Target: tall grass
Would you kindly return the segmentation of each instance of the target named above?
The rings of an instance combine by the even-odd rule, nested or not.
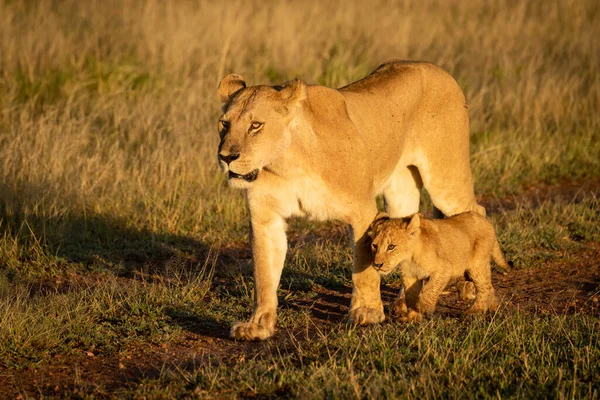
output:
[[[101,2],[55,1],[30,2],[17,0],[0,2],[0,162],[1,212],[0,225],[10,238],[28,236],[33,230],[39,242],[65,246],[64,237],[74,233],[68,225],[87,226],[97,220],[108,221],[122,229],[191,236],[203,241],[244,239],[242,196],[227,189],[215,163],[217,103],[215,99],[216,81],[230,70],[244,75],[250,83],[276,83],[298,76],[309,82],[338,86],[362,77],[387,58],[426,59],[440,65],[456,77],[466,94],[470,108],[473,137],[473,165],[478,193],[515,192],[521,183],[599,176],[600,91],[599,5],[594,1],[521,2],[502,0],[490,2],[468,1],[373,2],[368,7],[358,0],[340,3],[300,2],[105,1]]]

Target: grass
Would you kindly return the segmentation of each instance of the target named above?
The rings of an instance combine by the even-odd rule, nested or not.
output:
[[[471,162],[478,195],[489,198],[518,194],[527,186],[568,181],[597,182],[600,177],[600,86],[598,37],[600,33],[600,8],[595,1],[562,0],[550,3],[499,1],[402,2],[375,1],[366,12],[361,1],[339,4],[316,2],[146,2],[135,0],[97,2],[0,0],[0,319],[0,375],[49,364],[57,354],[72,357],[88,352],[117,359],[163,343],[179,343],[191,332],[220,331],[250,313],[253,287],[244,194],[229,189],[216,164],[218,103],[214,92],[219,78],[229,72],[241,73],[250,84],[279,83],[297,76],[309,82],[339,87],[362,77],[386,59],[396,58],[429,60],[443,67],[457,79],[468,99],[472,133]],[[598,317],[593,315],[530,315],[503,308],[496,315],[465,321],[440,316],[420,326],[385,325],[357,330],[342,322],[329,325],[315,320],[303,305],[322,289],[343,293],[349,287],[352,256],[345,228],[336,223],[314,223],[296,219],[290,223],[290,248],[281,286],[280,339],[262,344],[230,345],[234,355],[213,354],[176,368],[169,366],[140,386],[103,389],[102,384],[69,388],[70,395],[173,397],[183,396],[410,397],[598,397]],[[519,203],[515,209],[502,209],[492,216],[502,247],[518,270],[535,270],[558,260],[577,262],[580,253],[600,242],[598,198],[589,196],[578,202]]]
[[[330,398],[417,397],[421,398],[508,397],[542,398],[564,396],[597,397],[598,352],[587,352],[598,348],[597,323],[585,316],[530,320],[528,316],[501,312],[487,318],[477,318],[468,324],[439,318],[418,326],[400,326],[389,324],[366,330],[349,328],[318,332],[312,338],[298,340],[292,335],[287,346],[268,344],[262,345],[261,352],[247,360],[219,363],[215,366],[208,362],[200,363],[191,371],[170,371],[157,380],[150,380],[134,392],[137,396],[161,393],[174,397],[192,393],[220,393],[250,397],[258,396],[273,397]],[[238,385],[232,388],[231,383],[237,379]]]

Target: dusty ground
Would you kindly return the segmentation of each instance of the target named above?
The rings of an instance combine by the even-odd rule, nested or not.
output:
[[[239,343],[228,340],[228,326],[208,327],[195,320],[180,321],[186,333],[183,340],[133,349],[122,359],[114,357],[84,353],[66,356],[57,356],[26,370],[0,370],[0,398],[23,398],[27,396],[74,394],[96,388],[114,394],[113,390],[143,383],[143,379],[158,376],[165,367],[187,369],[203,363],[220,363],[235,359],[251,358],[265,348],[265,343]],[[505,277],[494,273],[493,282],[504,307],[527,313],[545,314],[564,314],[583,313],[600,316],[600,244],[592,243],[579,253],[545,262],[532,269],[524,270],[514,270]],[[340,322],[346,320],[352,287],[346,286],[333,291],[319,286],[312,289],[318,296],[304,299],[300,298],[285,302],[281,306],[308,312],[319,330],[341,329]],[[499,199],[482,199],[483,203],[491,213],[497,213],[527,201],[535,205],[543,201],[565,199],[576,201],[590,195],[597,196],[600,192],[600,182],[583,184],[569,183],[551,186],[527,188],[521,195]],[[437,311],[440,318],[462,318],[462,312],[468,305],[457,300],[455,289],[451,288],[442,296]],[[293,333],[280,331],[273,340],[279,341],[284,349],[291,336],[297,341],[310,332]],[[383,285],[382,290],[384,301],[391,302],[398,290],[398,285]],[[248,251],[239,249],[238,257],[249,258]],[[237,255],[233,252],[224,257],[224,261]]]

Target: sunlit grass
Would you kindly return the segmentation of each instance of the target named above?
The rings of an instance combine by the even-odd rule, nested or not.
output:
[[[229,189],[216,163],[218,102],[215,95],[217,80],[229,71],[242,74],[249,84],[277,84],[297,76],[309,83],[340,86],[361,78],[387,59],[420,59],[438,64],[454,76],[466,94],[471,122],[471,163],[478,195],[488,198],[521,192],[523,186],[572,180],[597,180],[600,176],[600,48],[600,9],[596,1],[561,0],[556,2],[470,1],[369,2],[302,2],[170,2],[130,0],[93,2],[0,0],[0,339],[0,364],[17,370],[44,362],[54,355],[89,351],[115,356],[136,346],[179,340],[188,323],[223,327],[250,314],[254,289],[248,247],[247,211],[242,193]],[[258,345],[266,352],[244,360],[207,363],[183,370],[169,369],[126,395],[199,395],[331,397],[598,397],[598,318],[594,316],[531,317],[504,309],[497,315],[466,322],[441,317],[420,326],[385,325],[358,331],[343,322],[327,327],[316,324],[303,311],[282,306],[280,334],[310,332],[309,337]],[[521,203],[492,215],[502,248],[518,269],[538,268],[544,262],[569,257],[600,239],[598,199],[589,196],[578,202]],[[349,287],[352,255],[346,230],[337,223],[319,224],[298,220],[290,222],[290,245],[280,291],[282,303],[313,296],[315,286],[335,290]]]

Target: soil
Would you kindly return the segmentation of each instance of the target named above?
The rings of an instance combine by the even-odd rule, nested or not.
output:
[[[184,325],[185,337],[177,342],[149,345],[129,351],[125,358],[84,353],[62,356],[58,355],[26,370],[0,369],[0,398],[25,398],[31,396],[86,393],[95,388],[98,394],[115,395],[119,389],[142,384],[144,379],[158,376],[164,368],[191,369],[196,365],[227,362],[252,357],[266,349],[267,342],[240,343],[228,339],[228,326],[208,327],[196,321],[186,321]],[[572,314],[579,313],[600,316],[600,243],[589,243],[584,250],[564,258],[547,261],[533,269],[512,271],[507,275],[493,274],[493,282],[503,307],[533,314]],[[564,183],[558,185],[530,187],[519,195],[500,199],[486,198],[479,200],[491,214],[514,208],[525,201],[535,206],[545,201],[580,201],[585,197],[600,195],[600,182]],[[297,298],[286,302],[281,306],[308,312],[317,327],[334,326],[347,319],[352,287],[346,286],[333,290],[318,286],[312,289],[317,295],[307,299]],[[436,313],[448,318],[461,318],[468,305],[458,300],[455,288],[451,287],[441,296]],[[383,284],[381,297],[389,304],[398,292],[400,286]],[[285,347],[292,333],[280,331],[272,340]],[[238,256],[245,259],[249,257],[249,252],[240,249]],[[334,225],[335,234],[344,235],[344,230]],[[229,253],[222,261],[234,261]],[[294,340],[302,339],[294,333]],[[293,241],[307,239],[303,237]]]

